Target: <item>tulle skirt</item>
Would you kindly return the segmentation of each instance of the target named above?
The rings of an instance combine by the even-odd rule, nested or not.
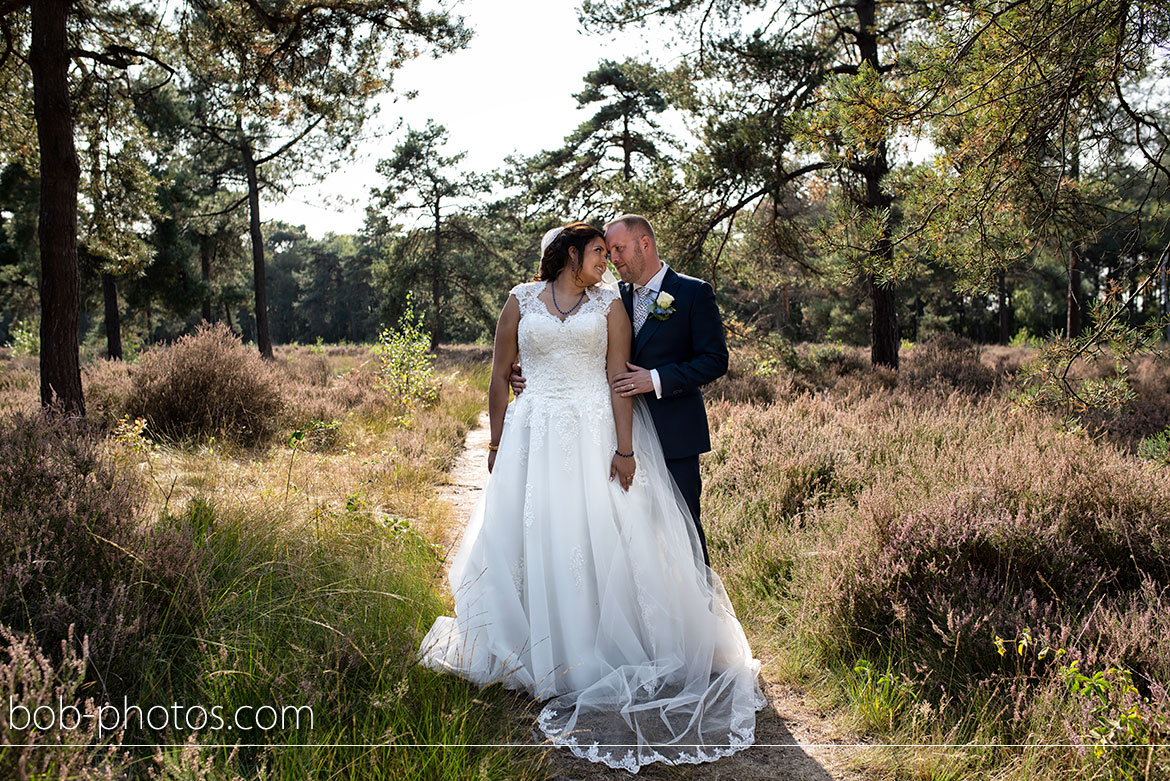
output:
[[[638,468],[628,493],[608,477],[616,439],[608,388],[570,398],[524,393],[508,408],[494,471],[471,517],[449,574],[457,615],[438,618],[421,644],[420,662],[433,669],[455,673],[482,685],[498,682],[546,701],[537,724],[549,741],[570,747],[578,756],[633,772],[654,760],[671,764],[707,762],[746,747],[754,741],[755,712],[765,704],[757,682],[759,668],[718,576],[706,567],[687,506],[666,468],[655,428],[642,402],[635,403],[634,440]]]

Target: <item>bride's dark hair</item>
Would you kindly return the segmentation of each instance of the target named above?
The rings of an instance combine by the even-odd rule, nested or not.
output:
[[[577,272],[584,256],[584,249],[594,239],[604,239],[604,235],[600,229],[586,222],[578,221],[566,226],[552,243],[548,245],[541,259],[540,268],[534,280],[539,281],[553,280],[570,261],[569,248],[577,249]]]

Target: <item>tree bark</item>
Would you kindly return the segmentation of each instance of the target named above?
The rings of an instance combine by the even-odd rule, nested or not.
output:
[[[259,213],[259,190],[257,165],[250,145],[245,139],[241,139],[248,189],[250,220],[250,233],[252,249],[254,278],[256,336],[257,345],[262,356],[270,360],[274,358],[269,328],[266,301],[265,262],[263,238]]]
[[[212,237],[207,235],[200,235],[200,244],[201,277],[206,291],[202,304],[202,320],[207,323],[212,323],[212,303],[210,281],[211,251]]]
[[[31,4],[31,44],[29,61],[34,87],[34,114],[36,121],[41,164],[41,179],[38,236],[41,258],[40,388],[42,405],[70,414],[85,415],[78,348],[80,297],[77,240],[77,201],[80,165],[75,146],[68,80],[69,56],[66,23],[72,0],[38,0]]]
[[[896,308],[897,304],[896,289],[894,285],[881,285],[874,276],[870,275],[869,279],[873,309],[871,324],[871,364],[875,366],[881,365],[897,369],[900,338],[898,329]]]
[[[623,143],[624,163],[623,167],[624,181],[629,182],[632,178],[632,165],[631,161],[632,153],[632,142],[629,129],[629,115],[628,113],[623,116],[624,121],[623,132]]]
[[[1162,313],[1164,317],[1170,317],[1170,252],[1164,252],[1161,259],[1162,265]],[[1168,321],[1165,330],[1165,336],[1167,343],[1170,343],[1170,321]]]
[[[789,284],[785,283],[781,285],[781,304],[779,329],[786,332],[791,322],[791,290]]]
[[[1071,339],[1080,335],[1081,327],[1081,309],[1080,302],[1081,270],[1080,263],[1083,251],[1083,245],[1079,237],[1071,242],[1068,255],[1068,280],[1067,299],[1066,338]],[[1074,145],[1072,151],[1072,157],[1070,169],[1070,176],[1073,181],[1078,181],[1080,172],[1079,145]]]
[[[104,318],[107,342],[107,357],[111,360],[123,360],[123,352],[120,334],[120,317],[118,305],[116,279],[112,273],[102,273],[102,279],[104,306]]]
[[[1081,244],[1078,239],[1072,243],[1069,249],[1068,260],[1067,318],[1066,323],[1066,338],[1070,339],[1080,335],[1081,327],[1081,309],[1079,301],[1081,278],[1080,260],[1081,256]]]
[[[442,329],[441,292],[442,265],[441,246],[441,221],[440,198],[436,192],[434,203],[434,246],[432,282],[432,301],[434,310],[435,326],[431,336],[431,351],[437,350]]]
[[[893,283],[880,284],[875,274],[868,276],[872,305],[871,334],[871,364],[898,369],[900,338],[897,316],[897,288]],[[882,188],[883,180],[890,171],[886,141],[882,140],[874,151],[865,157],[861,166],[865,182],[864,208],[872,215],[890,206],[891,198]],[[857,44],[861,61],[870,65],[877,72],[880,68],[876,23],[877,0],[860,0],[855,7],[858,19]],[[891,268],[893,259],[893,249],[887,225],[883,230],[872,253],[877,268]]]
[[[998,275],[998,315],[999,335],[998,340],[999,344],[1004,345],[1008,344],[1010,340],[1010,314],[1008,310],[1006,280],[1006,269],[1000,268]]]

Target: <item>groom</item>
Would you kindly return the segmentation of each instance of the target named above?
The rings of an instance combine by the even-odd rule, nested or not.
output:
[[[620,293],[634,328],[629,371],[613,377],[613,390],[625,397],[643,394],[661,442],[667,466],[684,497],[694,518],[705,562],[710,565],[703,529],[699,521],[701,486],[699,455],[711,449],[706,412],[700,386],[727,373],[728,353],[721,319],[712,287],[704,281],[677,273],[659,259],[654,233],[648,221],[640,215],[626,214],[606,224],[604,233],[611,261],[621,276]],[[512,386],[518,393],[525,386],[518,367],[513,367]]]

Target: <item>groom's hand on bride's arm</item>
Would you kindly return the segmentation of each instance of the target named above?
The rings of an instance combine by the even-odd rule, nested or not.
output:
[[[629,371],[621,373],[615,375],[612,381],[612,390],[622,397],[627,397],[644,393],[655,393],[656,391],[651,371],[628,362],[627,367]]]
[[[512,365],[512,372],[509,378],[509,383],[514,394],[518,396],[523,392],[526,386],[526,381],[522,374],[521,365],[517,363]]]

